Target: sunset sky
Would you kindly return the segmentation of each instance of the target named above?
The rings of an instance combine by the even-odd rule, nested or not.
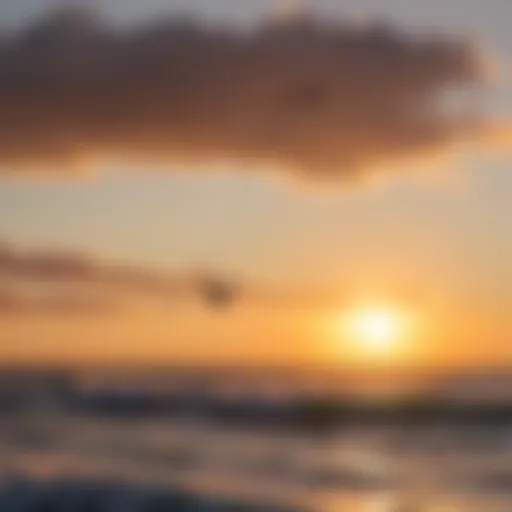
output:
[[[67,119],[73,96],[46,93],[42,80],[30,92],[17,85],[23,64],[34,57],[29,46],[13,49],[16,65],[6,61],[0,44],[0,215],[0,295],[0,360],[47,361],[64,360],[246,362],[309,362],[426,365],[472,365],[512,363],[512,217],[510,153],[489,151],[486,145],[473,140],[459,159],[430,158],[438,149],[450,152],[473,125],[447,125],[435,114],[402,119],[418,101],[411,86],[429,64],[434,71],[424,85],[426,97],[450,79],[461,79],[463,89],[475,87],[470,64],[442,49],[444,39],[469,38],[468,48],[486,63],[499,62],[500,69],[485,90],[469,97],[494,138],[494,120],[507,125],[512,109],[509,66],[512,61],[512,3],[501,0],[315,0],[317,16],[355,24],[380,21],[414,40],[420,30],[439,43],[439,55],[425,50],[425,67],[415,59],[414,66],[390,44],[390,56],[377,44],[358,60],[349,52],[352,88],[344,80],[345,100],[326,108],[323,90],[297,89],[298,101],[331,110],[324,117],[288,118],[275,107],[282,124],[267,125],[278,132],[273,139],[262,137],[267,96],[260,96],[259,83],[272,73],[260,61],[248,62],[247,70],[235,72],[228,63],[194,62],[212,89],[194,99],[191,92],[176,91],[186,99],[183,116],[168,129],[180,141],[170,149],[160,143],[159,95],[148,79],[123,85],[116,100],[104,101],[98,82],[98,117]],[[248,24],[267,23],[273,2],[250,0],[97,0],[96,4],[110,24],[139,24],[187,10],[205,22],[248,30]],[[362,304],[397,312],[415,325],[383,355],[346,335],[342,325],[345,313]],[[231,308],[221,312],[208,308],[189,291],[188,276],[201,270],[235,280],[240,295]],[[21,30],[58,2],[39,0],[2,0],[0,18],[7,34]],[[89,158],[88,148],[97,145],[94,122],[105,127],[102,142],[110,151],[134,152],[138,160],[94,163],[78,170],[67,156]],[[301,71],[310,79],[317,62],[322,87],[335,87],[342,78],[329,72],[330,54],[324,64],[321,44],[304,57],[310,67],[292,61],[289,74]],[[76,314],[66,296],[41,308],[50,288],[95,303]],[[131,109],[136,92],[153,97],[142,117],[130,111],[120,129],[123,97]],[[236,58],[242,44],[210,35],[221,50],[212,57]],[[73,130],[81,155],[60,153],[61,136]],[[60,270],[67,257],[86,260],[86,273]],[[112,80],[143,74],[143,66],[129,71],[130,59]],[[366,75],[375,81],[382,69],[381,90],[363,82]],[[259,154],[284,160],[270,166],[257,160]],[[274,58],[279,44],[273,42],[268,53]],[[218,74],[209,82],[208,64]],[[356,149],[344,141],[353,136]],[[56,257],[58,271],[47,260]],[[133,148],[125,141],[138,136]]]

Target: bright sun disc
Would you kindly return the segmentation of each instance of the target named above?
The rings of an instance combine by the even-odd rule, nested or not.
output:
[[[359,352],[363,352],[367,354],[391,354],[398,351],[407,331],[407,315],[401,311],[385,307],[361,307],[348,312],[343,319],[343,335],[356,347]]]

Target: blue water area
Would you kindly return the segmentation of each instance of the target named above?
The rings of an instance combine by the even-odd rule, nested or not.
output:
[[[292,509],[286,509],[266,504],[239,501],[203,496],[162,487],[121,484],[116,482],[84,480],[63,480],[50,483],[43,483],[32,480],[19,478],[5,483],[0,492],[0,511],[5,512],[296,512]]]

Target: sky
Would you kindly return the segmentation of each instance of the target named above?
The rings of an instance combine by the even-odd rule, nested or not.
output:
[[[77,315],[54,308],[25,307],[19,313],[11,302],[0,317],[1,355],[7,360],[87,360],[196,362],[255,361],[352,363],[353,352],[337,326],[346,310],[362,302],[376,302],[417,318],[416,332],[386,357],[394,364],[459,365],[512,364],[512,266],[512,219],[510,157],[504,154],[474,152],[455,162],[431,161],[425,170],[412,172],[413,162],[385,162],[383,177],[345,182],[343,167],[372,165],[385,150],[382,133],[373,140],[362,139],[360,151],[340,150],[335,131],[320,125],[302,141],[313,140],[325,153],[312,159],[300,148],[286,156],[301,167],[300,173],[270,172],[240,158],[223,164],[207,153],[200,161],[173,161],[157,168],[143,157],[137,163],[105,162],[84,173],[66,172],[66,162],[49,161],[37,153],[29,172],[20,172],[9,151],[22,160],[37,147],[16,136],[25,133],[22,118],[27,99],[18,105],[11,89],[13,107],[0,129],[6,142],[0,144],[0,237],[13,250],[8,259],[24,261],[5,270],[7,288],[21,280],[47,284],[56,274],[27,271],[27,260],[38,262],[39,250],[65,255],[87,254],[93,261],[94,285],[112,277],[103,267],[118,264],[145,269],[157,278],[200,270],[234,279],[242,292],[240,303],[219,314],[173,290],[170,304],[128,281],[136,312],[122,315],[90,311]],[[382,20],[416,35],[421,29],[440,37],[465,37],[500,62],[501,70],[479,103],[486,111],[506,120],[512,106],[507,68],[512,59],[512,36],[508,26],[512,5],[502,0],[356,0],[314,2],[315,12],[332,20]],[[112,22],[132,25],[187,11],[216,26],[247,26],[269,16],[275,4],[257,0],[167,1],[97,0],[97,6]],[[41,0],[4,0],[0,6],[0,20],[9,32],[48,12],[53,2]],[[231,125],[215,118],[211,125],[223,135],[214,150],[243,154],[245,141],[232,143]],[[258,124],[257,107],[242,103],[245,116],[228,113],[243,129]],[[405,147],[403,128],[395,118],[375,118],[356,110],[365,123],[395,121],[399,139],[393,151]],[[48,128],[59,123],[59,106],[54,104],[42,111]],[[381,87],[399,88],[400,67],[385,74]],[[116,293],[127,294],[123,279],[115,278]],[[360,351],[358,360],[375,363],[371,354]],[[243,95],[230,83],[227,96]],[[208,81],[212,89],[222,91],[223,83]],[[414,142],[426,146],[425,162],[430,146],[422,139]],[[44,172],[53,165],[59,168],[56,174]],[[276,145],[263,148],[272,155]],[[27,98],[40,98],[39,89]],[[329,180],[316,179],[325,171]]]

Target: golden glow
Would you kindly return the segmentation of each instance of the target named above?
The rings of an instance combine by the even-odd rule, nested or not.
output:
[[[356,339],[361,345],[361,347],[370,351],[387,351],[392,350],[401,337],[403,328],[404,318],[399,312],[386,308],[363,308],[351,312],[347,321],[347,327],[350,335]]]
[[[374,359],[399,359],[410,347],[412,340],[412,329],[413,321],[412,314],[404,308],[385,305],[365,305],[351,308],[341,313],[336,313],[334,329],[330,329],[330,336],[336,346],[336,350],[339,355],[358,358],[367,361]]]

